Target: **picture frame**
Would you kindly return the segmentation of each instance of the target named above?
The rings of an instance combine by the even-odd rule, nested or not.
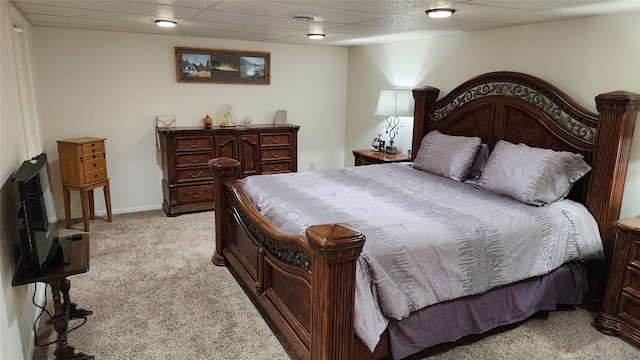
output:
[[[177,47],[175,49],[177,82],[200,83],[249,84],[270,85],[270,52],[264,52],[242,51],[230,50]]]

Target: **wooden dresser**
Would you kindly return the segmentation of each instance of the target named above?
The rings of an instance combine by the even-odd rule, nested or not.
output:
[[[93,190],[103,186],[108,221],[112,222],[109,180],[107,174],[105,144],[105,138],[85,137],[76,138],[57,141],[65,210],[66,228],[71,228],[70,191],[80,191],[84,227],[84,231],[89,232],[89,219],[95,219],[94,200]]]
[[[640,216],[628,219],[620,220],[615,223],[616,235],[610,273],[603,308],[595,320],[595,327],[602,332],[611,335],[620,336],[640,346]]]
[[[188,127],[158,129],[163,173],[163,209],[168,217],[190,212],[214,210],[213,180],[208,167],[208,160],[218,157],[229,157],[241,162],[241,177],[252,175],[291,172],[297,171],[297,133],[300,126],[292,125],[251,125],[232,128],[213,127],[207,130],[201,127]]]

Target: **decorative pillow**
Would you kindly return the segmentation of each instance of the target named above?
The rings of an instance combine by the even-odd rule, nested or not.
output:
[[[459,181],[465,180],[475,159],[481,144],[480,138],[476,137],[457,136],[445,135],[435,130],[428,133],[423,139],[413,164],[414,168]]]
[[[471,179],[475,180],[479,178],[488,160],[490,152],[488,145],[483,143],[477,155],[467,176],[467,179]]]
[[[574,183],[592,169],[583,159],[582,155],[576,154],[570,152],[530,147],[524,144],[515,145],[506,141],[500,140],[496,145],[476,185],[480,188],[497,193],[509,196],[528,204],[540,206],[552,203],[566,196]]]

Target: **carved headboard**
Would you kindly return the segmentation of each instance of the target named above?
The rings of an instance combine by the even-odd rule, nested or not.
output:
[[[531,146],[582,153],[593,169],[583,180],[574,186],[570,198],[585,204],[598,222],[605,250],[606,261],[596,270],[590,272],[591,289],[588,297],[592,298],[590,306],[595,308],[603,296],[613,247],[614,233],[612,222],[619,217],[631,141],[636,117],[640,107],[640,95],[621,91],[596,96],[596,104],[599,114],[592,113],[576,103],[560,90],[545,81],[526,74],[511,72],[493,72],[474,77],[456,88],[438,101],[439,88],[427,87],[412,90],[415,100],[413,141],[414,159],[424,135],[433,130],[452,135],[479,136],[491,149],[501,139],[514,143],[524,143]]]

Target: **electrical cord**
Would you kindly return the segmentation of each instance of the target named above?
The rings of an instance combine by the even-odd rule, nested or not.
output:
[[[42,314],[46,312],[49,317],[49,321],[53,322],[53,317],[50,312],[46,308],[47,303],[46,292],[47,285],[45,282],[45,298],[44,305],[42,306],[36,303],[35,299],[37,291],[37,281],[34,284],[34,291],[32,299],[32,303],[41,310],[40,312],[34,321],[33,325],[34,337],[34,345],[37,347],[42,347],[51,345],[57,342],[57,339],[48,343],[42,344],[38,344],[37,327],[36,325]],[[68,329],[67,334],[75,330],[84,325],[87,321],[87,316],[79,317],[75,319],[83,319],[82,323],[70,329]]]

